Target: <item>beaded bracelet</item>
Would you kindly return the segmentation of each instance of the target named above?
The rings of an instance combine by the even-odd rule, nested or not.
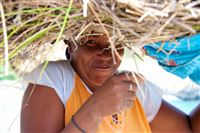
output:
[[[86,131],[85,131],[81,128],[80,127],[76,122],[74,118],[74,116],[72,116],[71,120],[72,122],[75,126],[77,128],[83,133],[86,133]]]

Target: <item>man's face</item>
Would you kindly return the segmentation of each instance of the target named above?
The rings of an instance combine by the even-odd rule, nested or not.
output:
[[[77,46],[79,47],[71,53],[72,59],[72,64],[74,68],[77,73],[86,84],[90,87],[97,87],[99,86],[115,72],[120,64],[121,61],[120,61],[119,57],[114,54],[116,63],[115,65],[114,62],[110,46],[107,37],[102,35],[97,35],[99,36],[91,36],[81,39],[81,45]],[[124,49],[122,48],[117,47],[117,51],[121,57],[123,55]]]

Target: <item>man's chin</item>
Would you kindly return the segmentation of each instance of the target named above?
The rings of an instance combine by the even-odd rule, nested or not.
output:
[[[111,75],[107,76],[108,75],[104,76],[98,76],[95,81],[95,85],[97,86],[101,86],[110,76]]]

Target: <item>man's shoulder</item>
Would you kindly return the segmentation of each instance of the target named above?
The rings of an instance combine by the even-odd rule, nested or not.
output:
[[[70,62],[67,60],[58,60],[56,61],[51,61],[45,62],[39,65],[41,66],[37,67],[40,69],[43,68],[48,70],[49,69],[54,69],[63,70],[72,69]]]
[[[48,61],[48,63],[47,64],[52,66],[53,67],[60,66],[58,65],[63,66],[70,65],[70,62],[67,60],[58,60],[54,61]],[[47,63],[45,62],[46,63],[41,63],[43,64]]]

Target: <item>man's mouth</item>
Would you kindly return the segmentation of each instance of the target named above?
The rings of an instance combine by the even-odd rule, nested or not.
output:
[[[111,66],[107,65],[95,65],[94,68],[95,70],[105,72],[105,71],[109,71],[113,68]]]

